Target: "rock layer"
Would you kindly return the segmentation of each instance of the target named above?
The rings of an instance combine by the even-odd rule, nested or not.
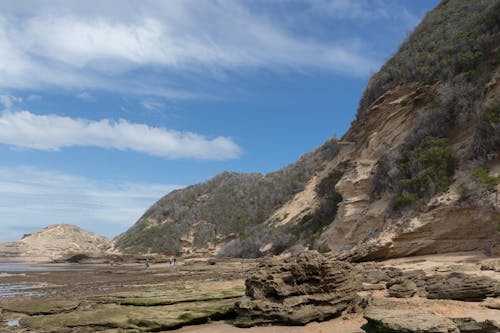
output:
[[[497,290],[497,282],[490,278],[473,276],[460,273],[452,273],[445,276],[435,276],[428,279],[426,285],[427,298],[432,299],[449,299],[467,301],[481,301],[489,297],[495,297]]]
[[[367,333],[394,333],[398,332],[405,333],[417,332],[422,333],[460,333],[460,331],[455,323],[451,320],[431,312],[421,311],[395,310],[375,309],[369,309],[365,315],[365,319],[369,322],[362,327]]]
[[[321,321],[338,315],[349,307],[357,297],[356,292],[361,289],[357,270],[349,263],[329,260],[324,256],[314,252],[306,252],[279,265],[276,261],[263,263],[258,271],[246,280],[246,295],[236,305],[237,318],[235,324],[241,327],[247,327],[262,324],[277,323],[293,325],[303,325],[309,322],[317,320]]]

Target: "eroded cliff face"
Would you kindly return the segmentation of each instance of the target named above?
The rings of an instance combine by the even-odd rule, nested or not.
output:
[[[498,194],[500,177],[500,47],[499,0],[468,1],[458,0],[445,0],[429,13],[401,45],[399,51],[369,80],[350,130],[340,140],[332,139],[315,151],[305,155],[296,163],[268,175],[224,173],[204,183],[171,193],[154,204],[134,226],[115,240],[116,247],[125,251],[139,251],[218,254],[222,256],[250,257],[300,251],[307,247],[335,253],[339,258],[359,260],[467,250],[483,250],[489,253],[500,253],[500,212]]]
[[[340,142],[340,151],[335,159],[327,163],[321,173],[317,174],[306,187],[305,191],[296,195],[291,201],[283,206],[275,215],[286,216],[282,223],[294,225],[318,206],[318,199],[313,190],[331,170],[342,169],[343,175],[334,188],[343,196],[336,216],[320,236],[319,243],[324,244],[341,258],[355,260],[370,260],[413,255],[478,250],[497,253],[500,244],[500,234],[498,227],[500,220],[500,200],[498,196],[500,185],[486,193],[478,200],[473,202],[463,199],[461,186],[463,173],[457,172],[451,185],[446,192],[436,195],[423,206],[414,211],[392,212],[390,195],[376,196],[373,192],[375,169],[382,159],[388,157],[388,152],[400,149],[408,135],[416,130],[416,117],[428,111],[426,106],[437,98],[440,82],[432,85],[418,85],[414,84],[399,86],[387,92],[373,103],[363,117],[356,121]],[[465,122],[452,130],[450,141],[453,151],[457,154],[472,144],[477,129],[473,122]],[[485,100],[499,97],[498,67],[488,85]],[[486,164],[491,176],[500,176],[500,159],[497,152]]]
[[[104,237],[99,237],[94,234],[81,229],[74,225],[62,224],[58,224],[50,226],[31,234],[26,235],[19,241],[4,243],[0,243],[0,257],[3,261],[8,260],[12,260],[16,261],[20,260],[45,262],[63,259],[75,254],[83,254],[91,256],[96,256],[104,254],[110,247],[109,240]]]

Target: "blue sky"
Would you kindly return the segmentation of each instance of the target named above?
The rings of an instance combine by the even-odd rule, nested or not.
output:
[[[206,180],[224,170],[267,173],[293,162],[304,153],[312,150],[334,135],[341,136],[348,128],[367,80],[390,56],[427,11],[437,5],[437,0],[404,1],[388,0],[275,0],[271,1],[203,0],[137,1],[110,0],[88,1],[0,1],[0,196],[0,241],[15,240],[24,234],[54,223],[70,223],[111,238],[130,227],[151,204],[172,189]]]

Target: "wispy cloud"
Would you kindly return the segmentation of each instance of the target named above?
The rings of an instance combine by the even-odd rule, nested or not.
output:
[[[0,168],[0,242],[16,240],[28,231],[34,231],[51,224],[60,223],[67,223],[79,225],[85,229],[110,237],[114,236],[130,227],[144,212],[151,205],[163,195],[182,186],[166,184],[136,183],[131,182],[125,183],[98,183],[86,178],[74,176],[54,171],[46,171],[25,167],[16,168]]]
[[[0,114],[0,143],[19,148],[53,151],[59,150],[65,147],[80,146],[97,147],[121,150],[129,150],[172,159],[187,158],[210,160],[222,160],[236,158],[240,155],[241,149],[232,139],[225,137],[208,138],[199,134],[188,132],[182,132],[135,123],[129,122],[125,120],[113,121],[106,119],[96,121],[51,115],[39,115],[26,111],[14,112],[6,111]]]
[[[22,102],[22,98],[16,96],[5,94],[0,94],[0,106],[3,106],[4,109],[8,109],[12,107],[14,105],[18,103]]]
[[[47,85],[74,87],[82,89],[125,89],[139,91],[137,86],[117,79],[132,71],[150,66],[157,66],[165,70],[177,72],[188,71],[204,75],[222,70],[232,70],[244,68],[288,68],[296,70],[313,69],[329,70],[355,76],[365,75],[379,64],[358,44],[343,40],[318,40],[311,37],[297,35],[276,21],[254,11],[243,2],[231,1],[199,1],[184,0],[167,2],[149,1],[136,2],[128,1],[91,1],[86,5],[69,2],[35,2],[23,5],[4,3],[0,5],[0,55],[1,88],[35,88]],[[191,95],[182,89],[165,89],[162,94],[180,98]],[[337,9],[351,13],[353,9],[349,2],[335,1]],[[142,87],[145,91],[154,92],[150,87]]]

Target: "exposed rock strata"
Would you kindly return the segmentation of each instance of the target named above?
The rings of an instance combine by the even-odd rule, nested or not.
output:
[[[460,331],[455,323],[449,319],[431,312],[420,311],[392,310],[378,309],[374,308],[367,311],[364,318],[369,322],[361,328],[369,333],[397,333],[395,332],[408,333],[416,332],[421,333],[460,333]]]
[[[236,304],[237,319],[235,325],[245,327],[262,324],[278,324],[302,325],[315,320],[321,321],[338,315],[349,307],[357,297],[356,292],[361,289],[356,270],[351,264],[337,261],[332,261],[315,252],[306,252],[281,264],[275,261],[262,264],[257,272],[246,280],[246,296]]]
[[[489,297],[495,297],[497,294],[498,282],[488,277],[481,277],[468,275],[460,273],[452,273],[446,276],[435,276],[428,279],[426,283],[426,288],[427,298],[432,299],[449,299],[467,301],[481,301]]]
[[[96,256],[101,255],[110,248],[110,242],[104,237],[100,237],[94,234],[81,229],[77,226],[66,224],[59,224],[50,226],[31,234],[27,234],[19,241],[0,244],[0,257],[4,260],[50,261],[63,259],[76,254],[82,254],[90,256]]]

